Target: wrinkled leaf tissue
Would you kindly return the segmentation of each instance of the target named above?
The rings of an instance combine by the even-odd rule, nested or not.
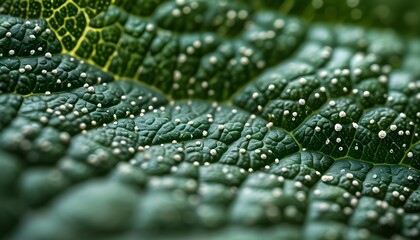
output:
[[[7,239],[195,239],[205,236],[211,239],[371,239],[419,239],[420,233],[420,50],[418,31],[420,24],[420,5],[414,1],[358,1],[306,0],[302,1],[182,0],[70,0],[2,0],[0,5],[0,237]]]

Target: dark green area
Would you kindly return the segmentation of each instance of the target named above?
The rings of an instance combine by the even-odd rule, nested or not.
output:
[[[420,41],[411,35],[417,35],[417,3],[405,1],[306,1],[246,1],[234,0],[202,1],[180,0],[95,1],[5,0],[0,5],[0,166],[0,239],[190,239],[364,239],[418,239],[420,232],[420,70]]]

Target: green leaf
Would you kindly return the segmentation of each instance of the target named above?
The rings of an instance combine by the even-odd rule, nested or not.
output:
[[[342,3],[328,1],[214,1],[164,0],[144,1],[46,1],[4,0],[0,6],[0,236],[9,239],[195,239],[259,239],[333,239],[418,239],[420,232],[420,86],[419,82],[420,42],[416,36],[401,35],[418,25],[410,16],[420,5],[401,1],[346,1]],[[396,8],[378,23],[378,15],[367,16],[370,10],[391,8]],[[402,16],[406,17],[399,32],[371,27],[395,27]],[[344,22],[357,23],[362,26],[342,24]]]

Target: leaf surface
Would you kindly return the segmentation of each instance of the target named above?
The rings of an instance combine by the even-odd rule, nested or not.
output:
[[[0,113],[0,228],[9,239],[123,239],[142,238],[195,239],[204,235],[211,239],[257,239],[263,235],[270,239],[417,239],[420,233],[420,125],[419,86],[420,40],[387,30],[327,23],[309,23],[304,18],[323,10],[313,1],[312,6],[282,3],[271,8],[267,1],[248,3],[244,1],[41,1],[5,0],[0,7]],[[377,5],[361,1],[359,7],[367,11]],[[338,12],[353,6],[351,0],[346,6],[335,3]],[[406,14],[404,1],[394,14]],[[288,15],[306,12],[302,19]],[[389,24],[381,23],[377,26],[395,26],[392,17]]]

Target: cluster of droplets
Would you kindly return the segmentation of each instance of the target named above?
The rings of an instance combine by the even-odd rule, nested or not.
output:
[[[17,54],[22,55],[29,54],[29,56],[37,55],[45,53],[45,57],[50,58],[52,53],[46,52],[45,45],[43,48],[43,45],[48,38],[53,37],[52,31],[48,28],[41,27],[38,22],[34,21],[26,21],[22,24],[17,22],[11,23],[5,19],[5,21],[1,23],[0,27],[7,29],[4,36],[4,40],[11,43],[9,49],[1,49],[4,51],[0,53],[0,57],[11,57]],[[13,32],[22,28],[23,28],[26,33],[24,36],[29,36],[23,39],[18,39],[22,37],[21,32],[16,33],[18,38],[15,37]],[[32,69],[28,69],[25,66],[25,70],[29,71]],[[20,44],[15,45],[17,40]],[[26,49],[32,47],[35,49]],[[18,27],[15,26],[18,25]]]
[[[260,148],[249,150],[243,147],[235,149],[241,154],[246,154],[253,151],[261,161],[270,160],[261,166],[244,168],[238,168],[226,165],[220,168],[220,173],[225,181],[232,181],[236,179],[235,170],[248,179],[244,185],[238,188],[239,184],[229,188],[235,194],[243,194],[244,198],[237,198],[235,204],[245,202],[258,192],[253,189],[259,189],[258,184],[270,186],[268,195],[276,199],[281,197],[290,198],[301,203],[307,203],[310,192],[306,189],[318,183],[333,184],[337,184],[337,178],[344,177],[353,188],[360,189],[366,180],[357,179],[354,174],[344,169],[340,170],[340,176],[319,170],[314,170],[310,173],[303,172],[308,166],[303,164],[298,168],[302,172],[299,180],[287,176],[297,169],[292,165],[279,167],[278,172],[273,173],[278,165],[282,164],[282,157],[272,159],[273,150]],[[98,112],[104,111],[111,116],[106,122],[99,122],[90,118],[85,121],[78,123],[78,128],[60,134],[60,139],[68,143],[72,135],[82,133],[82,137],[90,137],[90,130],[98,128],[106,128],[110,125],[123,124],[127,119],[136,120],[140,118],[147,118],[152,114],[164,114],[173,109],[179,113],[184,108],[174,102],[164,108],[158,98],[137,94],[124,93],[118,96],[117,102],[121,103],[126,107],[122,114],[111,111],[108,106],[103,107],[101,102],[96,103],[93,108],[83,107],[75,109],[78,103],[68,103],[59,105],[57,109],[45,108],[45,114],[39,118],[39,122],[44,125],[49,125],[53,115],[63,122],[67,121],[68,112],[75,119]],[[108,146],[114,156],[123,156],[126,151],[130,154],[122,160],[132,159],[127,162],[119,165],[118,170],[125,174],[130,174],[140,161],[141,169],[147,171],[150,165],[145,162],[164,163],[168,157],[176,162],[169,169],[172,174],[178,173],[187,150],[183,145],[186,141],[168,139],[169,144],[175,146],[175,152],[169,152],[170,156],[166,156],[166,152],[160,155],[156,155],[151,150],[157,147],[167,148],[166,144],[147,144],[131,141],[133,136],[144,130],[135,125],[131,134],[123,137],[116,134]],[[318,205],[319,211],[324,212],[331,210],[335,212],[342,210],[345,215],[351,216],[365,194],[358,190],[353,194],[346,190],[343,194],[343,198],[349,200],[350,205],[343,208],[336,203],[322,202]],[[276,206],[270,206],[264,214],[272,218],[278,217],[283,210],[285,217],[292,219],[298,218],[301,210],[293,203],[281,209]],[[219,164],[215,162],[223,160],[224,151],[216,147],[209,148],[201,154],[210,156],[214,162],[206,161],[205,162],[195,161],[191,163],[196,169],[210,167]],[[378,211],[370,210],[365,213],[369,220],[378,220],[380,224],[386,225],[394,221],[396,215],[405,216],[404,208],[398,207],[396,213],[388,212],[380,218]],[[111,157],[107,151],[101,149],[97,149],[87,156],[87,162],[94,166],[99,166]],[[204,116],[208,124],[216,126],[216,132],[228,134],[229,130],[228,124],[231,119],[226,119],[226,123],[221,122],[217,119],[216,114],[209,113]],[[191,139],[196,147],[204,146],[207,139],[214,133],[207,130],[200,130],[200,139],[194,139],[193,134],[187,131],[179,133],[181,140],[185,137]],[[338,74],[344,77],[353,76],[358,77],[363,75],[364,71],[360,67],[352,70],[346,69],[332,71],[337,76],[330,79],[328,83],[332,85],[339,84]],[[176,187],[176,183],[173,179],[155,177],[150,180],[151,187],[172,189]],[[274,122],[265,122],[259,118],[258,113],[264,110],[263,105],[257,105],[257,114],[248,114],[251,121],[257,119],[266,124],[260,129],[279,130]],[[401,202],[405,202],[411,189],[404,187],[391,191],[391,197]],[[98,92],[99,84],[91,85],[86,82],[83,86],[83,98],[103,93],[103,88]],[[243,65],[248,65],[251,57],[254,53],[252,48],[240,47],[239,51],[241,55],[238,62]],[[215,113],[228,109],[232,115],[247,115],[241,110],[214,103],[212,107]],[[188,179],[185,184],[187,191],[197,191],[201,182],[194,179]],[[288,93],[293,91],[289,88],[270,83],[264,90],[271,92],[279,90]],[[402,129],[395,124],[389,126],[390,131],[398,131],[399,135],[412,136],[410,130]],[[329,91],[325,86],[319,86],[313,94],[315,99],[319,99]],[[308,98],[301,97],[293,100],[296,105],[304,107],[311,103]],[[195,120],[189,120],[185,123],[179,118],[172,119],[175,126],[183,124],[190,126],[195,126]],[[181,86],[175,82],[182,78],[182,73],[176,70],[173,74],[174,81],[173,88],[178,90]],[[201,42],[197,40],[186,50],[192,54],[201,47]],[[299,112],[284,109],[283,116],[292,115],[292,121],[297,121]],[[384,210],[390,209],[390,205],[385,201],[376,199],[376,206]],[[178,17],[182,14],[189,14],[192,9],[184,8],[178,11],[172,10],[173,17]],[[297,81],[302,89],[310,83],[310,79],[300,76]],[[387,190],[374,185],[367,194],[380,194]],[[349,94],[359,94],[359,88],[342,87],[342,91]],[[244,12],[230,12],[226,13],[228,19],[233,19],[242,15],[246,17]],[[327,59],[332,55],[331,47],[326,47],[321,53],[321,57]],[[380,130],[375,136],[382,140],[389,138],[387,130]],[[256,34],[259,39],[273,38],[271,31]],[[256,91],[251,94],[251,99],[257,100],[266,95],[261,91]],[[342,132],[344,127],[341,122],[333,123],[334,132]],[[217,65],[220,61],[215,55],[209,55],[208,62],[213,65]],[[285,24],[283,20],[277,19],[272,23],[275,28],[281,29]],[[353,113],[342,110],[338,112],[339,119],[344,119]],[[322,197],[325,191],[321,188],[315,188],[313,195]],[[178,58],[179,64],[187,62],[187,54],[181,54]],[[242,132],[255,126],[248,121],[243,124]],[[384,85],[387,81],[387,76],[381,74],[377,80]],[[368,98],[372,93],[368,90],[361,90],[363,98]],[[321,71],[317,74],[322,78],[327,78],[329,71]],[[285,184],[292,182],[293,193],[287,191]],[[240,136],[250,142],[254,140],[251,134]],[[374,64],[369,68],[374,72],[379,71],[379,65]],[[22,73],[32,70],[32,66],[27,65],[22,68]],[[84,79],[88,78],[88,73],[82,71],[78,77]],[[350,126],[357,130],[361,124],[353,121]],[[332,108],[337,105],[336,101],[331,100],[326,103]],[[204,187],[200,189],[200,195],[212,191]],[[207,81],[201,81],[201,87],[207,89],[209,84]],[[405,177],[409,181],[416,181],[414,175],[409,175]],[[45,95],[52,98],[55,94],[46,90]],[[235,214],[243,214],[243,208],[234,210]],[[143,98],[150,98],[149,106],[143,102]],[[52,58],[52,54],[48,52],[43,56],[48,59]],[[316,125],[315,132],[322,132],[322,127]],[[338,137],[334,141],[339,144],[343,140]],[[154,25],[147,25],[150,31],[154,30]],[[236,59],[231,59],[230,64],[237,64]],[[210,88],[208,95],[214,94],[214,90]],[[51,148],[52,143],[45,144],[47,149]],[[369,124],[375,124],[375,119],[370,119]],[[413,152],[408,152],[407,157],[413,157]],[[200,202],[195,199],[191,201],[196,205]],[[327,138],[326,145],[330,144],[331,140]],[[97,83],[101,83],[101,78],[97,77]],[[101,87],[107,87],[108,83],[103,83]],[[406,118],[405,114],[400,114],[400,118]],[[194,84],[194,77],[188,80]],[[257,64],[262,68],[266,63]],[[187,106],[191,106],[194,102],[188,102]],[[272,188],[270,184],[279,184]],[[184,1],[177,1],[181,6]],[[302,73],[308,70],[301,68]],[[190,92],[191,97],[196,93]],[[376,180],[377,175],[371,177]],[[415,124],[410,121],[409,125]],[[298,151],[297,146],[294,151]]]
[[[233,108],[228,110],[216,103],[211,108],[215,113],[209,113],[205,114],[205,123],[202,119],[198,121],[181,119],[175,117],[171,122],[174,126],[185,125],[189,128],[200,128],[202,133],[199,135],[193,135],[191,131],[179,132],[179,139],[185,139],[180,142],[176,139],[170,141],[169,145],[161,144],[157,148],[172,148],[171,145],[175,148],[175,152],[171,158],[177,162],[183,160],[187,149],[191,146],[200,148],[205,160],[192,162],[194,166],[198,166],[202,165],[207,166],[221,157],[227,151],[219,148],[217,143],[214,147],[207,147],[208,141],[220,141],[222,145],[229,144],[226,140],[215,138],[214,135],[229,136],[229,131],[233,131],[231,124],[228,120],[225,124],[219,119],[215,122],[215,118],[220,118],[220,111],[229,111],[233,116],[236,114],[243,115],[243,112]],[[245,147],[237,147],[233,150],[246,157],[249,153],[256,156],[251,158],[248,163],[244,163],[245,169],[241,168],[241,171],[253,172],[255,170],[253,165],[259,168],[259,161],[265,162],[274,155],[271,146],[249,150]],[[172,105],[169,109],[165,108],[153,112],[164,116],[169,111],[181,112],[182,108],[190,108],[191,101],[186,106],[178,105]],[[243,133],[248,129],[256,128],[252,122],[258,121],[256,115],[250,115],[247,122],[243,123]],[[251,134],[243,134],[234,138],[240,137],[243,141],[247,142],[254,141]],[[141,144],[137,148],[139,152],[145,151],[156,148],[148,145]],[[140,158],[135,157],[142,160],[151,160],[152,152],[142,154]],[[273,127],[273,123],[269,122],[267,124],[259,126],[269,132]],[[162,162],[169,156],[160,155],[156,158],[158,162]],[[269,169],[270,165],[263,165],[264,169]],[[213,128],[217,133],[208,131]],[[138,162],[135,158],[131,162],[136,163]],[[193,140],[198,137],[204,140]],[[209,127],[201,128],[200,125]],[[150,164],[142,164],[146,167]],[[259,160],[252,160],[257,157]],[[254,165],[252,161],[257,161]],[[279,161],[276,157],[275,162]],[[208,154],[209,158],[204,156]],[[145,115],[146,118],[150,116]],[[167,154],[165,150],[163,153]]]

